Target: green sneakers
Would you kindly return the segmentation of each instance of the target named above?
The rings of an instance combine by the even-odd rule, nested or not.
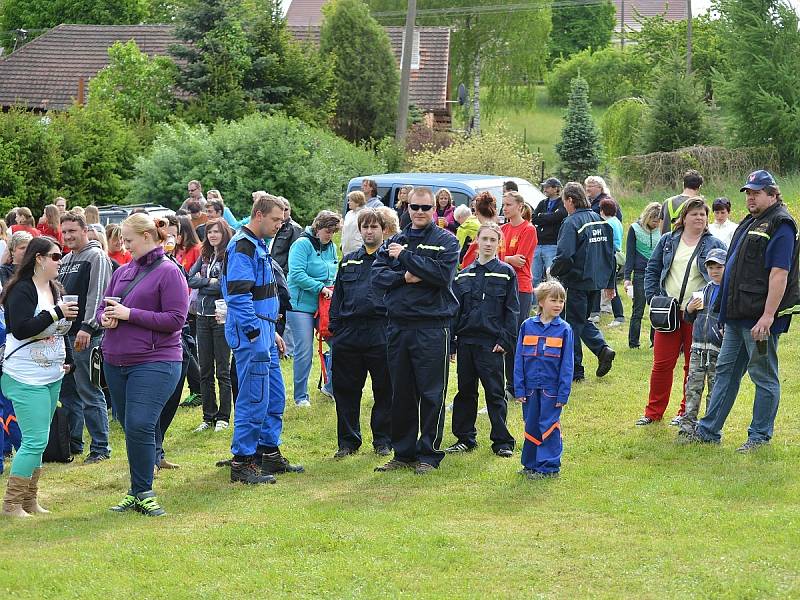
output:
[[[118,504],[110,508],[111,511],[118,512],[125,512],[135,508],[136,498],[129,491]]]
[[[147,516],[162,516],[167,513],[159,504],[155,494],[152,490],[134,495],[129,491],[118,504],[110,508],[110,510],[119,513],[133,510]]]

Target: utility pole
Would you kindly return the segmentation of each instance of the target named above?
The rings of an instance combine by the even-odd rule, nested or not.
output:
[[[402,147],[406,136],[408,113],[410,78],[410,74],[413,51],[414,34],[416,15],[416,0],[408,0],[401,66],[399,102],[396,129],[396,142]]]
[[[621,0],[620,23],[621,47],[624,51],[625,43],[625,0]]]
[[[687,71],[687,75],[691,75],[692,71],[692,4],[691,0],[687,0]]]

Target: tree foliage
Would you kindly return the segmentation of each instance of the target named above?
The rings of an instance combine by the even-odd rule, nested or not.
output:
[[[338,104],[334,121],[334,128],[340,135],[352,141],[358,141],[370,138],[379,139],[394,132],[398,104],[399,84],[398,68],[387,33],[370,14],[367,5],[361,0],[334,0],[323,7],[324,18],[321,29],[320,48],[321,52],[332,57],[335,63],[336,89]]]
[[[609,162],[618,157],[633,154],[638,151],[639,135],[646,110],[646,102],[640,98],[627,98],[618,101],[611,105],[603,115],[600,126],[602,137],[602,143],[605,154],[605,159]]]
[[[588,82],[578,75],[572,82],[565,123],[561,133],[561,139],[555,146],[556,151],[561,160],[561,172],[571,180],[581,181],[587,176],[595,172],[599,166],[600,146],[598,139],[598,133],[590,111],[590,104],[588,98]]]
[[[176,209],[185,195],[185,181],[198,178],[205,187],[220,189],[234,212],[241,215],[249,213],[252,191],[261,189],[290,198],[294,213],[300,222],[310,222],[320,208],[339,209],[343,201],[342,190],[349,179],[358,175],[385,172],[385,166],[371,152],[353,145],[326,131],[312,127],[298,120],[280,115],[267,116],[254,114],[232,123],[219,124],[211,131],[204,125],[191,126],[184,123],[164,126],[148,152],[137,161],[128,199],[132,202],[156,202]]]
[[[3,0],[0,4],[0,31],[7,31],[17,29],[43,29],[53,27],[62,23],[79,24],[137,24],[147,19],[150,8],[150,0]]]
[[[548,42],[549,59],[551,65],[557,58],[564,60],[583,50],[599,50],[605,48],[610,44],[616,21],[616,9],[610,0],[607,0],[601,4],[593,5],[563,6],[553,10],[552,17],[552,28]]]
[[[728,126],[738,144],[752,146],[772,144],[777,148],[783,165],[788,168],[800,164],[800,32],[798,28],[798,16],[791,7],[780,0],[719,0],[719,9],[728,29],[735,32],[735,36],[725,36],[722,47],[727,57],[727,73],[718,75],[714,82],[718,100],[729,117]]]

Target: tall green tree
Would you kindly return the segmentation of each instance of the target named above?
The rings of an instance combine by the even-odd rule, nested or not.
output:
[[[728,63],[728,73],[715,78],[718,100],[729,116],[728,125],[736,142],[744,146],[773,145],[777,148],[783,165],[789,169],[800,163],[800,36],[797,13],[782,0],[719,0],[719,9],[726,25],[733,34],[724,38],[723,47]]]
[[[387,33],[370,14],[367,5],[361,0],[333,0],[323,7],[324,18],[321,30],[320,51],[334,59],[338,104],[334,121],[334,129],[342,136],[352,141],[366,140],[370,138],[379,139],[394,132],[398,104],[399,84],[399,72]]]
[[[598,50],[605,48],[610,44],[616,23],[616,9],[610,0],[607,0],[599,4],[593,5],[560,6],[552,10],[552,29],[549,36],[548,45],[550,65],[556,59],[565,59],[585,49]]]
[[[598,131],[591,114],[588,98],[588,82],[578,75],[572,82],[569,102],[564,126],[561,133],[561,140],[556,144],[555,149],[561,161],[561,171],[568,179],[581,181],[587,176],[596,172],[600,162],[600,148]]]
[[[26,29],[41,29],[53,27],[61,23],[82,24],[136,24],[146,20],[150,7],[149,0],[3,0],[0,4],[0,31],[7,31],[21,28]]]

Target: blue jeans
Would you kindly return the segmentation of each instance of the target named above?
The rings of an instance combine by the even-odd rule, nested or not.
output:
[[[533,261],[533,268],[532,275],[534,287],[543,281],[546,277],[546,272],[551,266],[556,255],[557,245],[538,245],[535,250]]]
[[[103,391],[91,382],[89,368],[91,350],[101,344],[102,335],[92,337],[86,349],[80,352],[73,352],[75,367],[74,372],[66,375],[63,380],[60,399],[68,414],[70,433],[70,449],[73,454],[81,454],[83,450],[83,436],[84,422],[91,438],[90,453],[110,456],[111,452],[109,445],[109,429],[107,403]],[[70,335],[64,341],[74,347],[75,336]]]
[[[772,334],[767,341],[767,352],[763,355],[759,354],[749,328],[726,322],[722,346],[717,360],[716,371],[716,378],[708,403],[707,414],[698,422],[697,435],[706,441],[719,442],[721,438],[721,431],[736,399],[743,376],[747,372],[755,387],[755,394],[752,420],[748,430],[748,439],[757,442],[765,442],[771,439],[780,398],[780,381],[778,375],[777,347],[780,335]]]
[[[180,376],[182,363],[178,361],[158,361],[132,366],[116,366],[106,362],[104,368],[106,379],[119,420],[125,434],[131,481],[130,491],[134,494],[152,490],[154,467],[156,463],[156,430],[163,408],[175,389]]]
[[[287,323],[291,328],[294,339],[293,380],[293,394],[295,403],[309,400],[308,387],[308,380],[313,360],[315,345],[314,329],[315,319],[311,313],[287,311]],[[329,376],[328,383],[323,387],[332,394],[332,385],[330,379],[330,359],[328,354],[326,361]]]
[[[282,336],[285,343],[287,357],[293,357],[295,345],[293,332],[287,320],[285,327],[284,332]]]

